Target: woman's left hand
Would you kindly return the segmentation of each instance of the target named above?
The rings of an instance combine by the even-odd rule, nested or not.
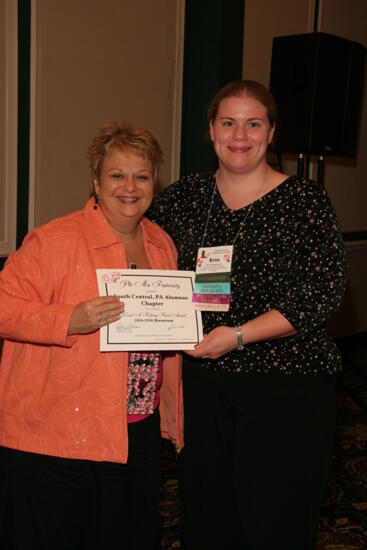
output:
[[[196,346],[195,350],[186,351],[187,354],[195,358],[211,359],[214,360],[231,351],[237,348],[237,337],[235,327],[219,326],[214,329],[209,333],[204,335],[203,340]]]

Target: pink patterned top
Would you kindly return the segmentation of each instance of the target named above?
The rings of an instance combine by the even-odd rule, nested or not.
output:
[[[147,418],[159,406],[159,389],[162,383],[162,358],[160,353],[150,352],[129,352],[128,365],[127,398],[127,419],[128,423],[132,423],[140,421]]]

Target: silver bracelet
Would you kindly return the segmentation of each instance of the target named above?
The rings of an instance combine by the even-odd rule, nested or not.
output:
[[[244,345],[242,336],[241,325],[239,325],[234,327],[236,331],[237,343],[237,350],[241,350],[240,351],[244,349]]]

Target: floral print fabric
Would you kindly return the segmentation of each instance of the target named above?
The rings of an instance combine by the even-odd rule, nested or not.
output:
[[[261,314],[272,309],[278,310],[295,327],[297,334],[291,337],[247,345],[243,351],[234,350],[215,361],[202,359],[201,364],[210,369],[223,372],[256,373],[279,372],[287,374],[303,374],[336,373],[341,367],[339,352],[325,329],[325,321],[341,304],[346,282],[346,261],[343,241],[334,210],[325,189],[307,178],[289,177],[277,187],[254,202],[250,212],[248,206],[235,210],[228,208],[215,188],[215,175],[191,174],[171,185],[157,196],[147,214],[170,234],[178,250],[178,269],[194,270],[199,247],[231,245],[244,219],[245,221],[234,246],[231,277],[231,303],[229,312],[203,312],[203,324],[205,334],[220,325],[231,326],[242,325]],[[202,243],[212,197],[213,201],[205,237]]]
[[[156,397],[158,386],[161,363],[161,355],[158,353],[136,352],[129,352],[128,369],[127,398],[127,411],[128,415],[148,415],[153,413],[156,405]]]

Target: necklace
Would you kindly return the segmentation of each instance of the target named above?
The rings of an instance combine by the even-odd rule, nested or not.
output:
[[[137,246],[139,249],[141,237],[142,238],[140,225],[139,227],[138,225],[136,234],[130,242],[128,241],[123,242],[124,247],[127,258],[128,269],[137,269],[138,267],[137,263],[135,259],[137,257],[139,261],[139,255],[137,251]]]
[[[241,231],[245,225],[248,216],[252,209],[254,203],[258,198],[260,194],[261,190],[265,183],[268,176],[268,166],[265,175],[259,186],[255,196],[253,200],[249,206],[247,210],[244,218],[241,222],[238,230],[232,243],[233,247]],[[206,236],[207,232],[208,224],[210,217],[214,199],[214,197],[217,191],[217,186],[216,175],[215,177],[215,181],[212,194],[211,201],[206,222],[202,240],[201,243],[200,248],[202,248],[204,244],[204,240]]]

